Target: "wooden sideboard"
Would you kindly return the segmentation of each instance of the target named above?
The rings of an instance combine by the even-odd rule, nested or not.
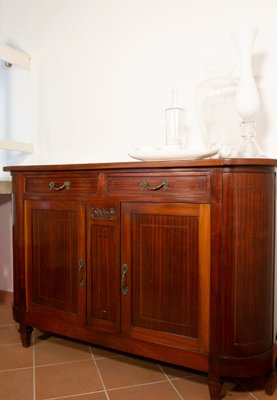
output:
[[[275,170],[277,159],[216,159],[178,162],[145,162],[5,167],[12,175],[14,223],[13,231],[14,249],[14,318],[18,322],[23,346],[29,346],[32,327],[82,340],[115,349],[207,372],[211,399],[220,399],[221,382],[224,377],[246,377],[271,374],[273,364],[273,335],[275,196]]]

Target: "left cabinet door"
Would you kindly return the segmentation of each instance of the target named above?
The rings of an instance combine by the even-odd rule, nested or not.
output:
[[[26,200],[24,209],[25,231],[25,268],[26,290],[26,310],[32,321],[44,319],[49,324],[53,323],[57,324],[61,321],[77,325],[85,325],[86,317],[86,277],[85,236],[85,203],[74,201],[60,201]]]

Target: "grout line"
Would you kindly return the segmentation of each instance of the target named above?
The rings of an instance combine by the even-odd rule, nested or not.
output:
[[[70,398],[77,397],[86,396],[92,394],[106,393],[105,392],[104,390],[98,390],[100,391],[96,391],[84,393],[74,394],[62,396],[57,397],[53,397],[44,399],[45,400],[53,400],[68,399],[70,396]]]
[[[25,367],[15,368],[0,370],[0,373],[7,372],[17,371],[24,370],[32,369],[33,367],[31,366],[29,367]]]
[[[235,379],[235,382],[244,390],[254,398],[252,399],[259,400],[253,393],[249,391],[247,387],[242,384],[239,380]]]
[[[159,367],[162,372],[165,376],[167,380],[175,391],[180,398],[180,399],[184,400],[182,396],[175,386],[172,382],[171,380],[165,372],[160,364],[158,364]]]
[[[9,346],[19,345],[22,346],[22,343],[20,342],[14,342],[14,343],[0,344],[0,347],[4,347]]]
[[[202,375],[200,375],[193,373],[192,374],[181,376],[183,377],[176,377],[168,378],[172,381],[176,381],[189,378],[190,379],[197,379],[197,378]]]
[[[114,354],[116,355],[102,356],[96,356],[96,357],[94,356],[96,361],[108,359],[112,359],[121,357],[125,357],[124,356],[123,354]],[[92,346],[92,350],[93,352],[93,348]]]
[[[17,345],[21,345],[19,344],[23,345],[22,344],[21,342],[16,342],[12,343],[0,344],[0,348],[3,347]]]
[[[40,368],[52,366],[67,364],[71,364],[76,363],[87,361],[91,361],[91,358],[84,358],[86,359],[82,359],[67,361],[59,362],[48,364],[46,364],[36,365],[36,368]]]
[[[89,346],[90,352],[96,368],[100,379],[103,386],[105,395],[107,399],[108,400],[110,400],[110,397],[109,396],[105,385],[101,374],[95,358],[94,354],[93,354],[91,346]]]
[[[165,380],[156,381],[144,383],[137,384],[125,386],[118,387],[112,388],[107,389],[108,392],[119,390],[133,388],[135,388],[143,386],[156,385],[156,384],[165,383],[167,382],[166,378]]]
[[[33,365],[33,400],[36,400],[36,374],[35,357],[35,342],[34,331],[32,334],[32,344],[31,342],[32,347]]]

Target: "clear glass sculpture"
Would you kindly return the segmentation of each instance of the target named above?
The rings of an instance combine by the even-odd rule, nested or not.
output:
[[[207,148],[217,148],[219,157],[230,157],[237,146],[239,138],[238,118],[235,107],[235,99],[238,83],[238,79],[234,76],[235,66],[230,64],[214,64],[206,67],[206,72],[207,78],[200,82],[195,88],[194,97],[197,117],[201,133],[204,143]]]

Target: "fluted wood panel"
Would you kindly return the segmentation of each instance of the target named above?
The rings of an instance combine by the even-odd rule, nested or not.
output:
[[[169,332],[192,337],[198,337],[198,320],[195,316],[198,310],[198,219],[194,217],[162,215],[142,215],[134,214],[132,218],[132,252],[133,256],[132,269],[132,325]]]
[[[186,204],[130,204],[123,205],[123,223],[125,224],[122,241],[124,258],[129,267],[129,281],[130,291],[126,297],[127,307],[123,309],[123,319],[126,323],[124,328],[129,334],[146,338],[152,335],[165,341],[177,340],[175,336],[169,334],[179,335],[180,341],[191,341],[191,346],[200,346],[207,343],[207,331],[203,332],[203,324],[208,328],[209,312],[205,314],[203,303],[205,293],[205,301],[209,302],[209,248],[207,240],[209,236],[209,206]]]
[[[26,251],[26,267],[28,278],[28,296],[27,309],[39,311],[40,307],[44,310],[48,308],[77,316],[83,310],[80,310],[79,293],[80,289],[79,282],[80,278],[79,273],[79,262],[81,258],[84,264],[84,243],[82,239],[84,236],[84,221],[83,208],[74,202],[54,202],[26,201],[25,208],[26,221],[28,221],[26,228],[26,241],[28,244]]]
[[[274,188],[274,176],[270,174],[225,174],[224,179],[224,199],[225,203],[223,233],[224,252],[223,257],[223,295],[225,300],[222,304],[224,322],[222,336],[222,348],[224,354],[250,355],[266,349],[270,349],[272,345],[273,287],[273,274],[274,238],[272,234],[274,227],[274,199],[272,195]]]
[[[119,259],[116,241],[116,226],[110,221],[99,223],[92,223],[90,229],[91,240],[89,249],[90,255],[90,266],[88,274],[88,324],[96,328],[114,332],[119,330],[120,306],[120,295],[119,286],[120,282],[119,271]]]

